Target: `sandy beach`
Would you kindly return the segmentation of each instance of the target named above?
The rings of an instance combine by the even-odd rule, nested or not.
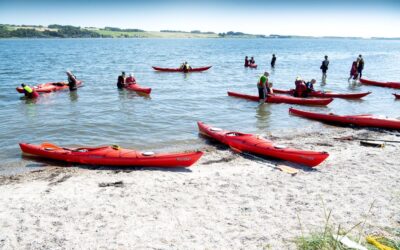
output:
[[[101,168],[49,166],[43,169],[19,175],[0,177],[0,249],[296,249],[295,239],[305,233],[323,228],[325,223],[324,207],[332,212],[331,222],[347,230],[365,220],[365,227],[354,229],[350,234],[358,236],[361,229],[362,236],[372,233],[384,233],[400,227],[400,143],[387,143],[384,148],[362,147],[359,141],[342,141],[333,138],[348,136],[376,138],[387,140],[400,140],[400,134],[395,132],[327,127],[322,131],[294,135],[289,137],[273,134],[271,139],[280,144],[299,148],[330,152],[330,158],[314,170],[285,162],[265,159],[261,160],[236,154],[224,147],[209,145],[204,148],[205,154],[201,160],[191,168],[180,170],[143,169],[138,168],[113,170]],[[275,169],[277,163],[300,169],[294,176]]]

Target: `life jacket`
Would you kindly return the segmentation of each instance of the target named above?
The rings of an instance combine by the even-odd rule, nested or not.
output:
[[[32,88],[31,88],[28,86],[24,86],[23,88],[26,93],[31,94],[33,92]]]

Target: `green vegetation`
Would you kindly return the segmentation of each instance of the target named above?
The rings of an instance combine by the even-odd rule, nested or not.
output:
[[[51,25],[47,27],[39,26],[32,26],[24,25],[20,26],[0,25],[0,38],[47,38],[51,37],[60,38],[90,38],[103,37],[99,33],[73,26]]]

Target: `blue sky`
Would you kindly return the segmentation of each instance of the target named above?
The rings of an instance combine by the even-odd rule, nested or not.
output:
[[[162,29],[215,31],[213,32],[239,31],[256,34],[310,35],[321,36],[327,35],[342,36],[356,36],[369,37],[373,36],[394,37],[400,37],[400,0],[309,0],[305,1],[285,0],[278,1],[264,0],[250,0],[246,1],[232,0],[211,1],[155,0],[139,1],[117,0],[80,0],[0,0],[0,23],[19,24],[38,24],[42,25],[55,24],[67,24],[85,27],[90,26],[98,27],[111,26],[125,28],[137,28],[156,31]]]

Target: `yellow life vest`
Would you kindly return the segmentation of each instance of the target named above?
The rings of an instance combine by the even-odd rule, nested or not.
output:
[[[33,92],[32,88],[31,88],[28,86],[24,86],[23,88],[26,92],[30,94],[31,93]]]

